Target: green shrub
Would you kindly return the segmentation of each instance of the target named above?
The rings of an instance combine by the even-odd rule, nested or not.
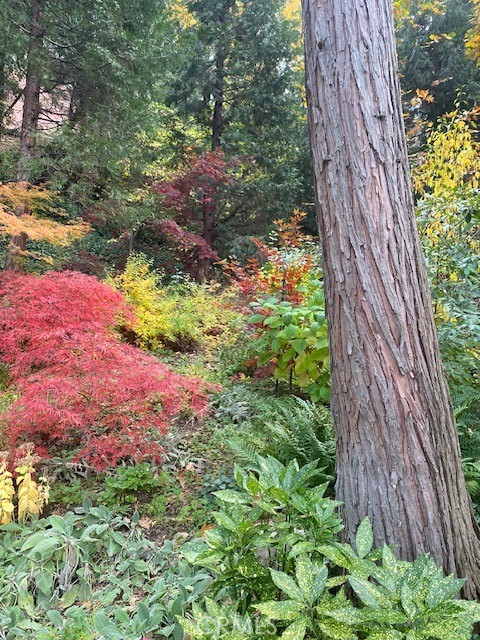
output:
[[[121,505],[134,504],[140,493],[144,493],[148,494],[152,493],[160,487],[162,483],[162,479],[149,463],[145,462],[132,466],[123,466],[118,468],[110,475],[105,478],[105,488],[99,497],[99,502],[110,508],[114,508]]]
[[[328,402],[330,398],[329,348],[321,282],[312,282],[315,287],[312,293],[300,305],[273,297],[251,303],[254,313],[249,319],[250,323],[261,324],[260,354],[258,360],[258,366],[273,362],[275,366],[274,373],[275,380],[282,380],[298,387],[308,394],[313,402],[321,400]]]
[[[42,633],[58,634],[53,638],[68,640],[76,628],[82,640],[91,638],[106,640],[138,640],[143,637],[182,638],[182,631],[176,619],[188,605],[199,598],[212,580],[207,571],[192,570],[179,556],[171,542],[165,542],[161,548],[145,538],[138,524],[138,514],[128,521],[114,515],[104,507],[95,507],[85,498],[83,507],[62,517],[55,515],[28,525],[6,525],[1,528],[2,542],[0,549],[0,637],[4,640],[40,637]]]
[[[274,456],[286,464],[295,458],[301,465],[318,459],[321,474],[316,477],[316,481],[333,481],[335,457],[335,447],[330,412],[324,405],[313,403],[294,396],[276,396],[255,388],[248,384],[238,384],[220,391],[212,405],[214,420],[227,429],[227,443],[239,462],[245,464],[255,464],[257,454]]]
[[[309,482],[315,473],[316,462],[300,467],[295,461],[283,466],[277,459],[257,457],[257,472],[247,472],[237,467],[235,471],[237,489],[216,492],[221,508],[214,514],[216,527],[204,533],[204,539],[187,542],[182,549],[184,555],[193,565],[207,568],[214,577],[203,606],[195,602],[189,615],[179,619],[192,640],[259,640],[272,637],[293,640],[316,638],[323,640],[471,640],[474,624],[480,620],[480,603],[461,600],[456,597],[464,582],[451,576],[445,577],[430,556],[422,556],[411,562],[399,561],[386,544],[378,550],[373,547],[373,532],[367,517],[359,526],[354,547],[336,540],[341,525],[335,508],[340,504],[323,496],[325,487],[309,488]]]

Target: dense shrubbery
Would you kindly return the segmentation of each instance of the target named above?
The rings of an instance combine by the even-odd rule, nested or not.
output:
[[[0,553],[0,638],[7,640],[23,638],[53,639],[76,638],[111,640],[137,640],[141,638],[164,637],[177,640],[183,636],[177,618],[193,600],[197,600],[211,581],[209,572],[190,569],[186,562],[179,558],[171,542],[160,547],[146,539],[138,521],[138,514],[130,521],[122,519],[103,507],[94,507],[85,499],[83,507],[62,517],[56,515],[37,521],[28,527],[20,525],[5,525],[2,530],[3,541]]]
[[[128,259],[125,270],[110,281],[124,294],[127,301],[131,304],[135,314],[135,322],[131,327],[136,341],[142,348],[157,349],[165,346],[174,350],[183,351],[203,350],[211,354],[212,349],[230,345],[235,341],[237,330],[243,322],[241,315],[233,310],[232,292],[226,291],[214,284],[198,284],[186,278],[173,281],[168,285],[163,285],[159,274],[152,269],[148,261],[141,254]]]
[[[72,637],[96,640],[182,638],[181,624],[191,639],[246,640],[321,638],[325,640],[470,640],[473,623],[480,620],[480,604],[455,599],[464,581],[443,576],[430,557],[422,557],[410,563],[397,560],[389,547],[373,549],[373,535],[367,519],[359,527],[354,548],[336,540],[342,525],[336,510],[338,503],[324,496],[326,486],[313,486],[317,473],[316,461],[300,468],[294,460],[285,466],[275,459],[258,457],[253,472],[235,467],[236,487],[215,492],[219,507],[214,514],[216,525],[178,549],[170,541],[159,547],[144,537],[137,513],[131,521],[120,519],[103,507],[93,507],[88,500],[75,512],[43,519],[29,526],[7,525],[2,528],[4,542],[0,555],[0,622],[4,640],[35,637],[61,640]]]
[[[15,447],[19,441],[28,440],[34,442],[40,454],[45,455],[53,448],[60,446],[76,450],[77,458],[86,460],[97,469],[115,465],[123,458],[139,460],[146,456],[156,458],[161,456],[160,436],[165,433],[172,419],[184,411],[201,412],[205,407],[204,385],[200,381],[176,374],[151,356],[121,342],[113,327],[121,319],[133,322],[132,314],[121,294],[92,277],[72,272],[46,274],[41,277],[22,275],[3,278],[0,287],[2,299],[0,345],[4,360],[9,366],[11,382],[15,387],[18,397],[2,415],[6,427],[5,436],[10,447]]]
[[[454,599],[464,581],[445,576],[430,557],[420,557],[412,563],[398,561],[389,547],[373,549],[373,534],[367,518],[359,527],[354,547],[336,541],[342,525],[335,511],[338,503],[324,497],[325,486],[310,487],[310,482],[316,473],[316,462],[300,468],[294,461],[285,466],[273,458],[258,457],[256,471],[248,473],[237,467],[235,473],[238,489],[216,492],[221,506],[215,514],[216,527],[204,533],[204,540],[194,540],[183,547],[183,555],[194,564],[211,572],[214,579],[206,594],[205,608],[194,604],[192,614],[181,621],[190,638],[257,640],[280,637],[285,639],[321,638],[327,640],[421,640],[470,640],[474,622],[480,620],[480,604]]]

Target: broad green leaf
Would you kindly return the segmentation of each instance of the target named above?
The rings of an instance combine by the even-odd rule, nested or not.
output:
[[[381,588],[377,587],[367,580],[366,579],[356,578],[352,576],[349,576],[348,580],[351,586],[357,595],[364,604],[373,608],[378,609],[383,607],[386,608],[391,607],[392,603],[384,593]]]
[[[361,558],[365,558],[372,549],[373,545],[373,531],[368,517],[366,517],[361,523],[358,527],[355,540],[355,544],[357,553]]]
[[[272,579],[276,586],[280,589],[287,595],[294,600],[302,601],[304,597],[302,591],[292,578],[286,574],[282,572],[270,569]]]
[[[340,622],[334,619],[323,619],[318,625],[321,631],[325,634],[326,638],[334,640],[349,640],[357,637],[356,636],[348,625],[342,622]]]
[[[256,605],[255,606],[260,612],[269,618],[276,620],[284,620],[286,621],[298,619],[302,610],[303,610],[304,606],[302,602],[291,600],[284,600],[282,601],[270,601]]]
[[[308,624],[308,620],[303,617],[294,622],[285,630],[281,636],[281,640],[302,640],[305,636],[306,631]]]

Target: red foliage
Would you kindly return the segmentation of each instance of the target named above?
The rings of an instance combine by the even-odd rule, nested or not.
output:
[[[243,267],[233,260],[225,264],[224,268],[234,282],[242,296],[249,301],[259,296],[267,294],[279,294],[284,299],[297,303],[302,302],[303,294],[297,290],[307,274],[314,268],[315,260],[311,245],[312,238],[304,234],[301,229],[301,223],[306,214],[296,210],[290,220],[285,221],[279,220],[275,221],[275,241],[278,246],[270,246],[256,238],[251,239],[257,247],[261,256],[261,260],[251,257]],[[306,249],[293,255],[289,255],[289,250]]]
[[[16,447],[19,441],[33,441],[39,454],[46,455],[58,444],[64,443],[78,451],[77,458],[87,460],[96,470],[114,466],[122,459],[159,458],[162,451],[157,437],[166,432],[171,422],[183,409],[199,413],[206,407],[205,386],[200,380],[175,374],[153,357],[120,341],[114,330],[115,323],[121,316],[125,322],[132,320],[132,315],[121,294],[93,277],[74,272],[50,273],[39,277],[28,275],[3,276],[0,280],[0,293],[3,303],[0,313],[0,348],[19,397],[9,409],[0,415],[7,427],[6,432],[11,448]]]
[[[162,199],[162,206],[171,213],[173,219],[162,221],[160,229],[168,236],[180,252],[180,259],[191,276],[198,279],[200,269],[205,268],[205,262],[218,259],[214,246],[215,225],[225,186],[231,185],[233,181],[230,171],[237,161],[227,162],[222,151],[216,150],[191,158],[186,169],[178,174],[171,180],[153,184],[153,189]]]

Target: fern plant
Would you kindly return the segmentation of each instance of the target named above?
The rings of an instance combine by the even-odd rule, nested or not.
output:
[[[251,417],[242,424],[242,428],[228,439],[228,445],[241,463],[254,467],[257,455],[273,455],[285,464],[295,459],[302,465],[317,460],[323,475],[322,480],[332,482],[334,478],[335,447],[330,413],[326,407],[293,396],[281,398],[264,398],[259,412]]]

